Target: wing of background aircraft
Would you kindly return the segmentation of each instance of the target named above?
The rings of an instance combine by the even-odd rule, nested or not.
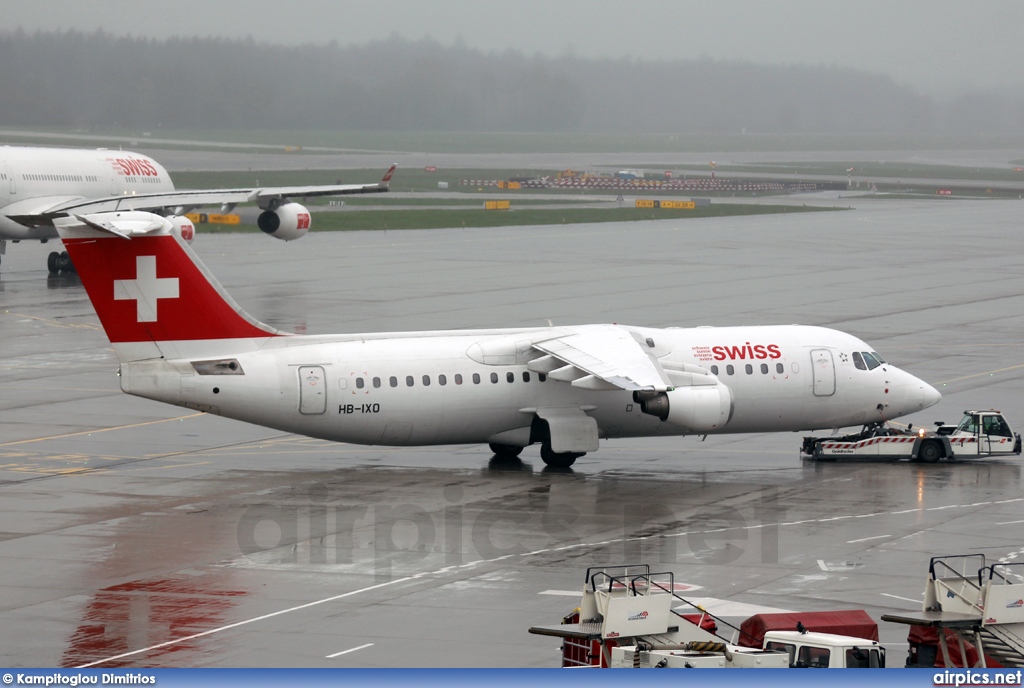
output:
[[[216,205],[230,207],[242,203],[256,203],[259,207],[272,212],[289,203],[289,198],[298,198],[387,192],[397,165],[392,165],[380,182],[372,184],[359,184],[202,190],[182,190],[87,199],[83,198],[54,197],[50,204],[33,198],[30,206],[24,209],[8,207],[6,214],[10,219],[26,226],[52,225],[54,218],[74,215],[129,211],[159,211],[169,209],[177,216],[198,207]]]

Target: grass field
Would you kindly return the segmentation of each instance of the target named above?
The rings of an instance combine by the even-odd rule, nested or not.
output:
[[[677,219],[681,220],[705,217],[716,217],[826,211],[834,209],[817,207],[741,204],[715,204],[711,206],[687,210],[616,208],[531,209],[506,211],[487,211],[480,209],[426,209],[386,210],[355,212],[327,212],[313,213],[313,231],[349,231],[454,228],[479,228],[530,225],[547,225]],[[200,232],[225,232],[248,231],[252,229],[246,226],[200,225]]]

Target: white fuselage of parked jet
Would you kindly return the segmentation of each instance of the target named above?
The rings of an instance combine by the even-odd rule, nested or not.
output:
[[[870,347],[856,337],[828,328],[797,326],[656,329],[624,327],[655,343],[652,352],[666,371],[705,367],[731,392],[729,415],[719,427],[686,428],[644,413],[629,391],[618,389],[586,390],[529,369],[536,355],[529,345],[607,325],[539,329],[271,338],[258,350],[232,356],[238,368],[185,369],[193,375],[188,384],[176,385],[179,373],[163,362],[124,365],[121,384],[127,392],[313,437],[361,444],[416,445],[474,443],[529,445],[533,417],[542,409],[579,408],[597,421],[601,438],[745,432],[792,431],[843,427],[898,417],[933,405],[940,397],[929,385],[890,364],[856,367],[852,355],[872,352]],[[232,347],[206,341],[194,353],[205,359],[229,353]],[[180,352],[194,361],[193,347],[184,345]]]

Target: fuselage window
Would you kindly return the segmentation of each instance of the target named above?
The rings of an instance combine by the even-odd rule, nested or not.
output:
[[[776,372],[779,374],[783,374],[785,369],[783,364],[781,363],[776,363]]]
[[[454,376],[454,380],[456,385],[462,385],[463,383],[463,378],[461,374],[455,374]]]
[[[856,369],[863,370],[867,369],[863,358],[859,352],[853,352],[852,356],[854,363]]]
[[[515,374],[510,371],[506,373],[506,379],[508,383],[513,383],[515,380]]]
[[[768,374],[769,370],[768,364],[762,363],[760,367],[762,374]]]
[[[429,386],[431,382],[430,377],[429,375],[423,375],[422,378],[422,382],[424,386]]]
[[[408,387],[413,387],[414,385],[414,377],[410,375],[406,377],[406,383]]]
[[[541,382],[545,382],[547,378],[547,377],[545,373],[538,373],[538,381]]]
[[[745,372],[749,375],[753,373],[753,366],[750,364],[746,364],[745,367]]]
[[[876,358],[871,354],[867,352],[863,352],[862,354],[864,361],[867,366],[869,370],[871,370],[879,366],[880,364]]]
[[[356,377],[356,386],[359,390],[360,389],[364,388],[364,380],[362,377],[358,377],[357,379]]]
[[[439,385],[443,386],[446,385],[447,381],[446,375],[442,374],[441,373],[438,377],[438,381]]]
[[[717,365],[713,365],[709,368],[712,374],[717,376],[719,374],[719,370]]]
[[[530,374],[528,371],[524,371],[522,376],[524,382],[530,382]]]
[[[373,387],[378,389],[381,385],[381,380],[379,377],[375,377],[372,379]]]
[[[398,386],[398,382],[397,377],[393,376],[392,375],[389,379],[389,383],[392,388],[393,386],[393,388]]]
[[[496,372],[492,372],[490,375],[490,381],[495,384],[499,382],[499,378]]]
[[[791,369],[794,374],[799,373],[799,365],[798,363],[794,361],[791,365]]]
[[[480,384],[481,380],[481,378],[479,374],[478,373],[474,373],[472,377],[473,383],[476,384]]]
[[[733,365],[730,364],[726,366],[726,369],[727,375],[733,375],[735,371]]]

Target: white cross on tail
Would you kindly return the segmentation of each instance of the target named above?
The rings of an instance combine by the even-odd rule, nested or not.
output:
[[[136,280],[114,280],[114,300],[136,300],[137,306],[137,322],[157,322],[157,308],[158,298],[179,298],[179,278],[156,278],[156,256],[136,256]]]

